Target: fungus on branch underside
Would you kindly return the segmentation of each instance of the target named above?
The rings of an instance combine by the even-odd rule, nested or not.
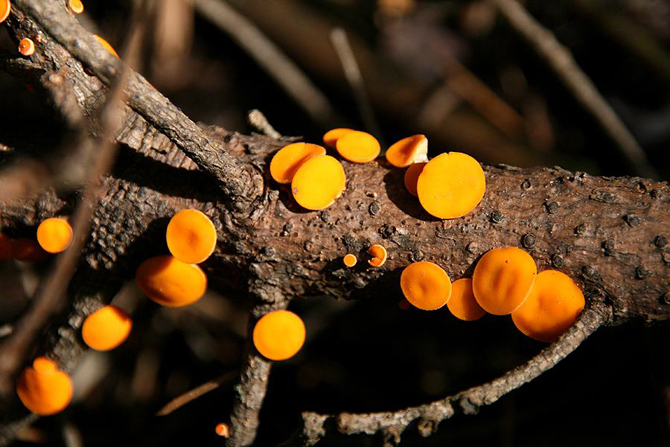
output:
[[[309,210],[318,210],[326,208],[332,204],[342,193],[345,187],[346,179],[344,170],[340,162],[336,159],[328,155],[324,155],[307,160],[297,171],[292,181],[291,188],[293,196],[299,205]]]
[[[270,164],[270,174],[275,181],[281,184],[290,184],[300,166],[308,160],[312,158],[326,154],[326,150],[321,146],[314,144],[298,142],[286,146],[279,150],[273,157]]]
[[[388,148],[386,154],[387,161],[392,165],[399,168],[404,168],[416,163],[427,162],[428,142],[427,138],[423,135],[415,135],[403,139],[395,143]]]
[[[205,293],[207,286],[207,279],[205,274],[197,265],[184,263],[171,256],[157,256],[144,261],[138,268],[136,274],[137,283],[141,290],[151,299],[159,304],[169,307],[180,307],[188,305],[200,299]]]
[[[253,331],[253,343],[259,353],[270,360],[279,361],[288,359],[292,357],[300,350],[304,343],[306,334],[305,326],[301,318],[293,312],[286,310],[278,310],[269,313],[260,318],[256,324]]]
[[[119,58],[118,54],[112,46],[103,38],[97,35],[92,36],[111,54],[116,57]]]
[[[477,302],[474,295],[472,287],[472,279],[468,278],[462,278],[452,283],[452,292],[451,297],[447,304],[449,311],[457,318],[464,321],[473,321],[479,319],[487,313]]]
[[[401,275],[401,288],[405,297],[411,304],[420,309],[425,310],[435,310],[440,308],[446,304],[450,298],[452,290],[450,278],[442,268],[431,262],[424,261],[411,264],[404,269]]]
[[[81,0],[68,0],[68,8],[71,12],[75,14],[79,14],[83,13],[84,9],[84,6]]]
[[[387,256],[387,252],[385,248],[381,245],[376,244],[371,246],[368,250],[368,254],[374,257],[367,262],[373,267],[380,267],[386,262]]]
[[[35,51],[35,46],[33,41],[29,38],[24,38],[19,42],[18,49],[19,53],[27,57],[31,56]]]
[[[62,252],[70,246],[73,238],[73,230],[69,223],[64,218],[48,218],[41,222],[37,230],[37,240],[40,246],[46,251],[53,254]]]
[[[512,314],[513,322],[522,333],[538,341],[553,342],[567,329],[572,325],[585,306],[585,300],[582,292],[570,277],[561,272],[554,270],[547,270],[538,274],[532,289],[526,301],[516,310]]]
[[[197,210],[191,209],[181,211],[174,215],[167,226],[166,235],[167,245],[169,250],[174,257],[183,262],[189,264],[195,264],[203,262],[212,254],[216,246],[217,236],[215,227],[211,220],[203,213]]]
[[[377,158],[381,150],[381,146],[376,138],[368,133],[357,131],[351,131],[340,137],[336,142],[336,148],[339,154],[344,158],[349,161],[357,163],[367,163]]]
[[[486,253],[477,263],[473,276],[473,292],[478,303],[486,312],[496,315],[507,315],[519,308],[527,298],[537,277],[537,268],[535,262],[531,256],[523,250],[515,247],[506,247],[493,249]]]
[[[19,375],[16,385],[17,393],[24,406],[34,413],[44,416],[51,415],[60,412],[68,406],[72,398],[73,390],[71,379],[65,372],[59,370],[55,362],[45,357],[39,357],[34,360],[32,367],[28,367]]]
[[[350,254],[346,254],[343,258],[343,262],[345,266],[350,268],[355,266],[357,262],[357,259],[355,255],[348,253]]]
[[[85,343],[91,348],[98,351],[107,351],[116,348],[126,340],[130,333],[132,328],[132,320],[124,311],[117,307],[112,305],[107,305],[89,315],[85,320],[82,326],[82,337]]]
[[[4,22],[7,18],[9,15],[11,11],[11,4],[10,0],[0,0],[0,23]]]

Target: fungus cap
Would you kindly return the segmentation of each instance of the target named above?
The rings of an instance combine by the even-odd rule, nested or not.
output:
[[[305,326],[301,318],[293,312],[285,310],[278,310],[269,313],[260,318],[256,324],[253,331],[253,341],[256,348],[263,356],[271,360],[280,361],[293,357],[300,350],[304,343],[306,334]]]
[[[423,162],[427,162],[428,142],[427,138],[423,135],[415,135],[403,139],[395,143],[388,148],[386,152],[386,160],[392,165],[399,168],[404,168],[416,163]]]
[[[215,426],[215,430],[216,434],[222,437],[227,439],[230,435],[230,430],[229,426],[225,423],[219,423]]]
[[[205,293],[207,286],[207,279],[205,273],[197,265],[184,263],[171,256],[156,256],[145,261],[137,268],[136,279],[139,287],[151,300],[168,307],[180,307],[188,305],[200,299]]]
[[[440,308],[446,304],[450,298],[452,289],[450,279],[446,272],[440,267],[432,262],[423,261],[411,264],[402,271],[401,278],[401,288],[405,297],[411,304],[420,309],[425,310],[435,310]]]
[[[291,188],[293,196],[298,204],[304,208],[311,210],[318,210],[326,208],[332,204],[342,193],[345,187],[346,179],[343,167],[338,160],[328,155],[324,155],[307,160],[297,171],[293,178]]]
[[[9,15],[11,11],[11,4],[10,0],[0,0],[0,23],[4,22],[7,18]]]
[[[452,283],[452,292],[451,297],[447,304],[449,311],[457,318],[464,321],[473,321],[479,319],[487,313],[477,302],[474,295],[472,287],[472,279],[468,278],[462,278]]]
[[[36,240],[27,238],[21,238],[11,241],[11,257],[20,261],[35,262],[45,260],[48,256],[48,252],[45,251]]]
[[[118,54],[112,46],[103,38],[97,35],[92,36],[111,54],[116,57],[119,58]]]
[[[12,254],[11,250],[12,242],[11,238],[10,238],[4,234],[0,234],[0,261],[4,261],[8,260],[12,258]]]
[[[367,262],[373,267],[381,267],[385,262],[387,258],[387,252],[385,248],[381,245],[376,244],[371,246],[368,250],[368,254],[374,257]]]
[[[357,259],[355,255],[351,254],[346,254],[343,258],[343,262],[345,266],[350,268],[355,266],[357,262]]]
[[[84,10],[84,6],[81,0],[68,0],[68,9],[75,14],[81,14]]]
[[[34,360],[32,367],[28,367],[19,375],[16,385],[16,391],[24,406],[34,413],[44,416],[52,415],[61,411],[68,406],[72,398],[73,391],[72,382],[68,374],[59,370],[56,364],[45,357],[40,357]]]
[[[19,42],[18,49],[19,53],[27,57],[31,56],[35,51],[35,46],[33,41],[29,38],[24,38]]]
[[[73,232],[72,228],[66,220],[62,218],[48,218],[41,222],[37,230],[37,240],[40,246],[46,251],[50,253],[59,253],[65,250],[71,245],[73,237]]]
[[[112,305],[108,305],[101,308],[86,317],[82,326],[82,337],[85,343],[91,348],[98,351],[107,351],[116,348],[126,340],[130,333],[132,328],[132,320],[124,311],[117,307]]]
[[[585,306],[585,300],[582,292],[570,277],[561,272],[554,270],[546,270],[538,274],[533,288],[524,304],[512,313],[513,322],[522,333],[538,341],[553,342],[566,330],[572,325]]]
[[[485,194],[485,175],[479,163],[469,155],[457,152],[442,153],[428,162],[419,176],[417,184],[417,192],[421,205],[429,214],[442,219],[449,219],[461,217],[467,214],[477,206]]]
[[[166,234],[167,245],[170,252],[174,257],[183,262],[189,264],[195,264],[203,262],[212,254],[216,246],[217,236],[216,229],[212,221],[203,213],[197,210],[191,209],[187,209],[179,212],[172,217],[167,227]]]
[[[405,172],[404,177],[404,184],[408,192],[412,195],[416,197],[417,195],[417,187],[418,179],[427,163],[428,162],[421,162],[410,165]]]
[[[355,130],[346,128],[336,128],[327,132],[323,137],[323,143],[332,148],[336,148],[336,144],[337,140],[346,134]]]
[[[305,162],[313,157],[325,155],[327,151],[321,146],[302,142],[298,142],[286,146],[280,149],[273,157],[270,164],[270,172],[273,179],[281,184],[289,184],[300,166]]]
[[[366,163],[372,161],[379,155],[381,148],[377,139],[373,136],[367,133],[358,131],[352,131],[344,134],[336,141],[336,148],[339,154],[344,158],[349,161],[357,163]]]
[[[489,251],[478,261],[473,274],[473,292],[478,303],[486,312],[496,315],[507,315],[519,308],[527,298],[537,277],[537,269],[535,261],[528,253],[521,249],[514,247],[507,247],[503,248],[496,248]]]

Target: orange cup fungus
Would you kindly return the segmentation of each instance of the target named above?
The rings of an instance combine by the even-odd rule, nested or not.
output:
[[[31,56],[35,51],[35,46],[33,41],[29,38],[24,38],[19,42],[18,49],[19,53],[27,57]]]
[[[404,184],[408,192],[412,195],[416,197],[417,195],[417,187],[418,179],[423,170],[427,163],[425,162],[421,162],[410,165],[405,172],[404,177]]]
[[[405,297],[411,304],[420,309],[425,310],[435,310],[440,308],[446,304],[449,300],[452,292],[452,288],[450,279],[446,272],[436,264],[425,261],[412,263],[402,271],[401,278],[401,288]]]
[[[387,258],[387,252],[385,248],[380,245],[376,244],[371,246],[368,250],[368,254],[372,255],[372,259],[368,260],[368,263],[373,267],[381,267],[385,262]]]
[[[345,266],[349,268],[354,267],[357,263],[357,259],[355,255],[351,254],[346,254],[343,258],[343,262]]]
[[[228,425],[224,423],[218,423],[215,427],[215,432],[217,435],[227,439],[230,435],[230,429]]]
[[[477,263],[473,276],[473,290],[477,302],[486,312],[496,315],[507,315],[519,308],[526,300],[535,282],[537,275],[537,269],[534,259],[526,252],[516,247],[495,248],[486,253]]]
[[[46,251],[50,253],[59,253],[67,249],[71,244],[73,237],[73,231],[67,220],[60,218],[48,218],[40,223],[37,230],[37,240],[40,246]]]
[[[452,292],[451,297],[447,304],[449,311],[457,318],[464,321],[473,321],[479,319],[487,313],[477,302],[474,295],[472,285],[472,279],[468,278],[462,278],[452,283]]]
[[[306,334],[305,326],[301,318],[294,313],[286,310],[279,310],[268,313],[261,318],[256,324],[253,331],[253,343],[257,350],[265,357],[271,360],[278,361],[285,360],[292,357],[300,350],[304,343]]]
[[[33,362],[33,366],[25,368],[18,378],[16,385],[17,393],[24,406],[34,413],[44,416],[52,415],[61,411],[67,407],[72,399],[73,387],[69,375],[59,369],[55,362],[45,357],[38,357]]]
[[[174,257],[183,262],[189,264],[195,264],[203,262],[212,254],[216,246],[217,236],[215,227],[211,220],[203,213],[197,210],[191,209],[181,211],[174,215],[167,226],[166,237],[168,249]]]
[[[419,176],[417,184],[417,191],[420,203],[429,214],[442,219],[449,219],[461,217],[467,214],[475,208],[484,196],[485,188],[485,175],[479,163],[469,155],[457,152],[442,153],[428,162]]]
[[[45,251],[36,240],[25,238],[21,238],[11,241],[11,257],[20,261],[33,262],[42,261],[48,257],[48,252]]]
[[[270,165],[270,173],[273,179],[281,184],[290,184],[299,167],[306,161],[312,158],[326,154],[326,150],[322,146],[301,142],[286,145],[276,153],[272,159]]]
[[[349,161],[357,163],[366,163],[372,161],[379,155],[381,148],[377,139],[373,136],[367,133],[358,131],[352,131],[344,134],[336,141],[336,148],[339,154],[344,158]]]
[[[11,248],[12,244],[12,239],[7,236],[3,234],[0,234],[0,261],[4,261],[8,260],[12,258]]]
[[[536,340],[546,342],[553,342],[567,329],[572,325],[585,306],[585,300],[582,292],[570,277],[561,272],[553,270],[547,270],[538,274],[534,285],[525,303],[512,313],[513,322],[522,333]]]
[[[346,134],[354,131],[353,129],[343,128],[336,128],[327,132],[323,137],[323,143],[332,148],[336,148],[336,144],[337,140]]]
[[[403,139],[395,143],[386,150],[386,160],[392,165],[399,168],[404,168],[416,163],[423,162],[427,162],[428,142],[427,138],[423,135],[415,135]]]
[[[188,305],[200,299],[204,294],[207,288],[207,279],[205,274],[197,265],[184,263],[171,256],[157,256],[144,261],[138,268],[136,274],[137,284],[147,297],[159,304],[169,307],[180,307]]]
[[[327,155],[312,158],[306,161],[300,166],[292,180],[291,187],[293,196],[299,205],[309,210],[318,210],[326,208],[332,204],[342,193],[345,187],[346,179],[344,170],[340,162],[336,159]]]
[[[116,57],[119,58],[118,54],[112,46],[106,40],[101,37],[97,35],[92,36],[111,54]]]
[[[11,11],[11,4],[10,0],[0,0],[0,23],[4,22],[7,18],[9,15]]]
[[[81,0],[68,0],[68,8],[72,13],[77,14],[81,14],[84,10],[84,6]]]
[[[130,333],[132,328],[132,320],[124,311],[117,307],[112,305],[108,305],[101,308],[89,315],[84,321],[82,328],[82,337],[85,343],[91,348],[98,351],[107,351],[116,348],[126,340]]]

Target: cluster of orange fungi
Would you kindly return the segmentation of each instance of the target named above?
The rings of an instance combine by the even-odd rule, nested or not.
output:
[[[564,331],[572,325],[584,307],[585,301],[582,292],[569,276],[555,270],[547,270],[538,274],[535,262],[529,254],[515,246],[491,249],[477,263],[472,279],[462,278],[452,284],[448,275],[442,268],[431,262],[416,262],[405,268],[401,275],[401,289],[408,302],[421,310],[436,310],[446,305],[454,316],[465,321],[477,320],[487,313],[495,315],[511,315],[515,325],[522,333],[538,341],[549,342],[555,341]]]
[[[37,262],[45,260],[49,254],[57,254],[67,249],[71,244],[73,237],[73,232],[71,227],[65,218],[49,218],[40,223],[37,230],[37,235],[36,239],[26,238],[13,239],[4,234],[0,234],[0,261],[5,261],[11,259],[27,262]]]
[[[387,251],[382,245],[376,244],[370,246],[367,251],[367,254],[371,257],[368,260],[368,264],[373,267],[379,267],[383,266],[386,261],[388,256]],[[354,267],[357,263],[357,257],[353,254],[349,253],[344,256],[342,260],[344,265],[349,268]]]

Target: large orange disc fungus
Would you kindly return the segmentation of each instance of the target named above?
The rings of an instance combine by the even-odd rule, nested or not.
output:
[[[344,170],[340,162],[336,159],[327,155],[316,157],[306,161],[297,171],[292,181],[292,193],[297,203],[304,208],[311,210],[318,210],[326,208],[332,204],[342,193],[345,187],[346,179]]]
[[[284,360],[292,357],[300,350],[304,343],[306,334],[305,326],[301,318],[294,313],[286,310],[277,310],[269,313],[263,316],[256,324],[253,331],[253,343],[257,350],[266,358],[277,361]]]
[[[403,139],[395,143],[386,150],[386,160],[392,165],[399,168],[404,168],[416,163],[423,162],[427,162],[428,142],[427,138],[423,135],[415,135]]]
[[[449,311],[457,318],[464,321],[473,321],[479,319],[487,313],[477,302],[474,295],[472,287],[472,279],[468,278],[462,278],[452,283],[452,292],[451,297],[447,304]]]
[[[496,315],[508,315],[520,307],[527,298],[537,277],[537,269],[534,259],[526,252],[516,247],[495,248],[486,253],[477,263],[473,276],[473,292],[478,303],[486,312]]]
[[[200,299],[205,293],[207,286],[207,279],[205,274],[197,265],[184,263],[171,256],[157,256],[144,261],[138,268],[136,274],[137,283],[141,290],[151,299],[159,304],[169,307],[180,307],[188,305]]]
[[[410,165],[405,172],[404,177],[404,184],[406,188],[410,194],[416,197],[417,195],[417,187],[418,179],[423,170],[427,163],[425,162],[421,162]]]
[[[477,206],[485,194],[485,175],[479,163],[469,155],[457,152],[442,153],[430,161],[424,168],[419,177],[417,185],[417,191],[420,202],[423,207],[429,214],[442,219],[449,219],[461,217],[467,214]]]
[[[191,209],[181,211],[174,215],[167,226],[166,235],[167,245],[169,250],[174,257],[183,262],[189,264],[195,264],[203,262],[212,254],[216,246],[217,236],[215,227],[212,221],[203,213],[197,210]]]
[[[513,322],[522,333],[538,341],[553,342],[567,329],[572,325],[585,306],[585,300],[582,292],[570,277],[561,272],[553,270],[547,270],[538,274],[537,278],[528,298],[522,306],[512,313]]]
[[[25,368],[18,378],[16,386],[17,393],[24,406],[34,413],[44,416],[52,415],[61,411],[67,407],[72,399],[73,387],[69,375],[59,370],[55,362],[45,357],[39,357],[33,361],[33,366]]]
[[[353,129],[343,128],[336,128],[327,132],[323,137],[323,141],[327,146],[332,148],[336,148],[336,143],[339,138],[348,133],[354,131]]]
[[[343,262],[346,267],[350,268],[354,267],[357,263],[357,259],[355,255],[351,254],[346,254],[343,258]]]
[[[11,4],[10,0],[0,0],[0,23],[4,22],[7,18],[9,15],[11,11]]]
[[[116,348],[126,340],[130,333],[132,328],[132,320],[124,311],[117,307],[112,305],[107,305],[89,315],[84,321],[82,328],[82,337],[85,343],[91,348],[98,351],[107,351]]]
[[[340,137],[336,142],[336,148],[339,154],[344,158],[349,161],[357,163],[366,163],[372,161],[379,155],[381,148],[377,139],[373,136],[367,133],[358,131],[351,131]]]
[[[270,164],[270,173],[273,179],[281,184],[290,184],[299,167],[306,161],[314,157],[326,154],[326,150],[322,146],[301,142],[286,145],[274,155]]]
[[[103,38],[97,35],[92,36],[111,54],[116,57],[119,58],[118,54],[112,46]]]
[[[11,241],[11,257],[19,261],[34,262],[41,261],[47,258],[49,254],[44,250],[36,240],[27,238],[20,238]]]
[[[425,310],[435,310],[440,308],[446,304],[449,300],[452,292],[451,282],[449,277],[443,269],[434,263],[423,261],[411,264],[402,271],[401,278],[401,288],[405,297],[411,304],[420,309]]]
[[[48,218],[40,223],[37,230],[37,240],[40,246],[46,251],[50,253],[59,253],[67,249],[71,244],[73,237],[73,230],[67,220],[60,218]]]
[[[368,263],[373,267],[381,267],[385,262],[387,258],[387,252],[385,248],[381,245],[376,244],[371,246],[368,250],[368,254],[372,255],[372,259],[368,260]]]
[[[35,51],[35,46],[33,41],[29,38],[24,38],[19,42],[18,49],[19,53],[27,57],[31,56]]]
[[[84,6],[81,0],[68,0],[68,9],[75,14],[79,14],[83,13],[84,9]]]
[[[8,260],[12,258],[11,248],[12,244],[12,239],[7,236],[3,234],[0,234],[0,261],[4,261]]]

